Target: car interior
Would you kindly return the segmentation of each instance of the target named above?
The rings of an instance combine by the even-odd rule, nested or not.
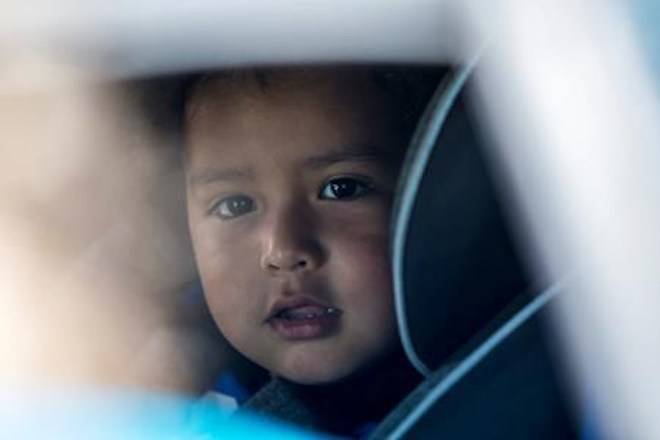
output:
[[[486,157],[485,139],[470,107],[470,81],[475,67],[469,65],[458,69],[441,85],[422,119],[404,167],[393,226],[393,253],[396,302],[400,333],[410,360],[426,378],[388,417],[373,434],[372,438],[424,438],[437,436],[451,438],[573,438],[578,435],[571,400],[563,382],[556,344],[548,333],[547,311],[562,289],[559,283],[540,285],[531,281],[530,268],[525,265],[519,236],[512,233],[513,226]]]
[[[525,260],[523,237],[516,235],[511,212],[487,155],[488,143],[472,106],[472,81],[478,61],[450,69],[430,101],[410,145],[400,178],[391,227],[392,262],[399,333],[410,362],[425,378],[378,426],[368,438],[426,438],[438,436],[476,438],[578,438],[580,433],[576,407],[566,383],[558,345],[549,330],[549,310],[562,289],[561,282],[539,284]],[[242,358],[232,367],[248,371],[240,378],[250,382],[253,390],[264,383],[264,375]],[[196,282],[183,300],[205,309],[200,287]],[[215,338],[221,337],[210,322],[206,330]]]
[[[0,249],[5,262],[29,262],[24,266],[7,264],[6,279],[26,281],[35,304],[0,294],[0,307],[19,305],[7,314],[3,348],[22,361],[0,369],[6,393],[0,395],[0,423],[9,437],[122,438],[123,427],[136,438],[335,438],[312,423],[290,424],[243,410],[228,418],[227,401],[215,400],[213,392],[232,394],[231,410],[241,406],[272,377],[231,347],[220,333],[206,305],[188,239],[180,159],[182,93],[199,71],[278,65],[401,65],[450,66],[417,124],[398,181],[389,234],[397,330],[407,359],[423,379],[364,438],[595,439],[657,432],[655,378],[659,357],[654,343],[658,245],[657,146],[658,47],[656,6],[644,0],[625,6],[570,6],[568,1],[539,11],[528,2],[504,2],[500,9],[464,2],[404,2],[388,8],[366,2],[359,18],[351,1],[317,9],[292,1],[272,9],[263,1],[247,6],[199,2],[199,10],[153,2],[142,10],[125,7],[116,13],[100,9],[65,20],[58,7],[34,17],[18,8],[0,30],[18,60],[0,90],[10,135],[7,179],[0,180],[11,216],[0,212],[0,222],[10,245]],[[156,144],[167,184],[128,178],[114,189],[115,170],[156,175],[163,170],[141,166],[146,155],[123,147]],[[556,207],[542,197],[531,204],[512,182],[521,175],[537,186],[528,194],[562,194]],[[539,140],[538,161],[528,174],[520,173],[537,149],[509,167],[503,165],[532,140]],[[115,141],[110,133],[119,127],[122,160],[113,162],[109,153],[91,157]],[[77,293],[60,301],[40,302],[52,284]],[[548,214],[561,213],[573,235],[561,236],[565,225]],[[137,375],[141,352],[156,351]],[[83,159],[69,160],[67,144],[75,146]],[[57,353],[61,333],[69,336],[67,350]],[[558,249],[567,260],[553,267],[552,253]],[[161,246],[148,246],[169,235],[178,238]],[[44,150],[21,157],[31,143]],[[533,183],[529,174],[539,170],[547,174]],[[540,239],[539,226],[557,226]],[[14,164],[27,165],[28,172],[14,174]],[[72,206],[89,216],[78,222]],[[567,268],[580,274],[578,282],[566,275]],[[154,206],[127,211],[146,200]],[[141,229],[125,233],[137,218]],[[509,137],[500,134],[513,126],[518,131]],[[133,301],[142,290],[150,298]],[[556,249],[541,240],[557,239]]]

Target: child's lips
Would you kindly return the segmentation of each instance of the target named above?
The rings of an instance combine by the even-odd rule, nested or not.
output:
[[[294,321],[308,319],[312,319],[328,314],[337,313],[336,309],[329,307],[324,307],[316,305],[303,305],[301,306],[288,308],[284,309],[277,314],[276,318]]]
[[[300,299],[296,300],[276,303],[267,321],[271,328],[281,337],[288,340],[300,340],[320,338],[331,334],[337,327],[342,312],[337,308],[325,306],[309,300]]]

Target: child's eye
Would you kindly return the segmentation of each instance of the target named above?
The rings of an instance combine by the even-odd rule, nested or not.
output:
[[[370,186],[366,183],[357,179],[349,177],[342,177],[338,178],[335,178],[329,181],[324,185],[319,194],[319,198],[331,200],[352,199],[359,197],[370,190]]]
[[[242,195],[232,196],[222,199],[213,206],[212,212],[223,220],[232,219],[248,213],[254,211],[255,207],[254,201],[249,197]]]

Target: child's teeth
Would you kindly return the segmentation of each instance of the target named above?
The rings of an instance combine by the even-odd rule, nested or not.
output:
[[[282,312],[280,316],[284,319],[290,320],[303,319],[314,319],[326,314],[333,314],[337,312],[336,308],[328,307],[305,306],[298,308],[288,309]]]

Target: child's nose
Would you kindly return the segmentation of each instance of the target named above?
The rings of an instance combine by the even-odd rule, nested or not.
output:
[[[323,262],[323,250],[313,220],[310,215],[299,208],[288,207],[280,210],[273,217],[264,227],[263,235],[263,253],[261,259],[261,268],[273,275],[312,271],[318,268]]]
[[[315,266],[307,254],[296,252],[270,252],[266,254],[262,260],[262,268],[267,271],[273,274],[302,272],[308,270],[314,269]]]

